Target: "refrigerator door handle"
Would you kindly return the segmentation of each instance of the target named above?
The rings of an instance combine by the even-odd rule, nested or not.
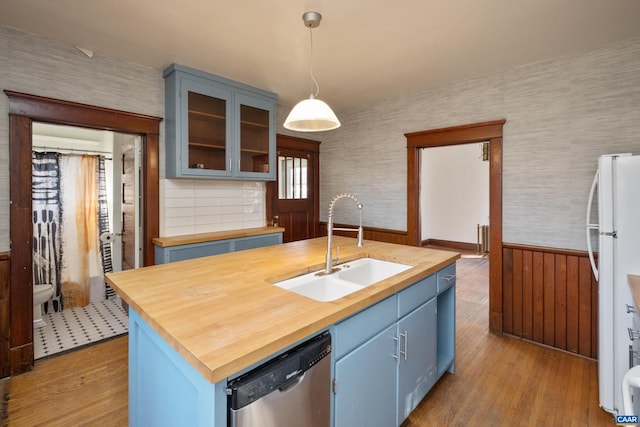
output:
[[[588,201],[586,216],[586,236],[588,252],[589,258],[591,265],[596,281],[598,280],[598,270],[595,261],[591,241],[591,230],[599,230],[599,224],[591,224],[591,213],[592,209],[593,199],[598,183],[599,175],[598,171],[596,171],[592,184],[589,196]]]

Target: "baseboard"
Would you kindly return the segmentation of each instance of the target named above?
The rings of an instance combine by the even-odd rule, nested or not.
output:
[[[435,239],[422,240],[421,245],[423,247],[434,247],[460,251],[467,252],[477,252],[478,246],[477,244],[471,243],[452,241],[443,240]]]

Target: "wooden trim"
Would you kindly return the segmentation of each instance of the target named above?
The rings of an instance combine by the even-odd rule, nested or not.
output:
[[[516,244],[503,244],[503,332],[525,339],[593,359],[597,358],[597,283],[591,271],[588,254],[582,251],[531,246]]]
[[[159,236],[159,129],[161,118],[38,96],[5,90],[9,104],[10,199],[11,279],[10,296],[10,329],[11,375],[23,372],[33,365],[32,313],[33,309],[32,269],[31,178],[32,124],[35,121],[108,130],[118,132],[140,135],[142,139],[144,174],[142,179],[144,224],[142,237],[144,244],[143,265],[153,265],[154,259],[153,238]]]
[[[439,247],[447,249],[454,250],[469,252],[476,252],[478,248],[478,245],[474,243],[451,241],[435,239],[428,239],[422,241],[420,246],[424,247],[428,246]]]
[[[502,245],[502,165],[503,161],[502,150],[503,143],[502,138],[502,126],[505,120],[502,120],[500,126],[500,137],[494,137],[490,139],[490,166],[490,182],[489,186],[490,198],[489,204],[490,216],[489,227],[490,225],[489,248],[489,282],[490,286],[489,307],[489,327],[491,331],[498,334],[502,333]],[[487,133],[496,132],[496,123],[492,122],[487,129]]]
[[[502,247],[506,249],[511,249],[527,251],[531,251],[543,253],[549,253],[580,257],[587,255],[587,252],[583,251],[567,249],[560,249],[540,246],[519,244],[509,243],[503,243]]]
[[[364,240],[369,240],[406,245],[407,245],[407,233],[403,231],[363,226]],[[323,221],[319,223],[321,231],[320,236],[326,236],[327,228],[327,223]],[[342,224],[334,223],[334,227],[349,228],[357,228],[359,225],[347,224]],[[339,235],[349,237],[355,237],[354,233],[334,231],[334,235]]]
[[[277,134],[277,147],[299,150],[308,151],[319,153],[320,151],[320,141],[313,140],[281,134]]]
[[[419,197],[420,176],[419,149],[439,146],[454,145],[489,141],[490,147],[490,185],[490,219],[489,223],[490,229],[489,257],[490,261],[489,272],[489,331],[500,334],[503,330],[503,284],[502,217],[502,151],[503,127],[506,119],[404,134],[407,138],[407,228],[408,244],[419,245],[421,232]]]
[[[420,244],[421,239],[420,193],[420,147],[407,147],[407,237],[407,244],[417,246]]]
[[[457,145],[463,143],[470,143],[488,141],[495,138],[502,138],[502,129],[506,119],[499,120],[437,129],[408,133],[404,134],[408,142],[408,147],[422,148],[438,146]]]
[[[84,127],[117,132],[141,134],[159,134],[159,123],[162,118],[119,110],[45,97],[7,90],[5,93],[10,100],[9,109],[9,114],[28,117],[34,121],[44,121],[51,123]]]
[[[9,340],[10,336],[10,302],[9,298],[10,294],[10,258],[9,253],[0,253],[0,379],[10,375],[10,369],[9,354],[10,344]]]

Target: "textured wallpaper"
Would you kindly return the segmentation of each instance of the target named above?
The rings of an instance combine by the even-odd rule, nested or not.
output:
[[[610,45],[594,51],[560,57],[514,68],[479,78],[389,99],[373,104],[338,112],[343,127],[313,136],[321,141],[321,218],[326,220],[326,207],[334,194],[344,191],[355,192],[365,206],[363,214],[365,225],[406,231],[406,133],[505,118],[503,154],[503,242],[581,250],[586,249],[585,230],[585,213],[588,193],[600,154],[618,152],[640,153],[640,37]],[[351,223],[355,222],[354,214],[337,209],[335,221]]]
[[[131,63],[127,63],[104,57],[98,52],[90,59],[74,47],[7,27],[0,26],[0,90],[9,90],[106,107],[160,117],[164,117],[164,82],[162,71]],[[223,181],[202,181],[195,184],[192,179],[179,183],[164,179],[164,122],[160,124],[160,188],[162,197],[168,189],[185,186],[190,197],[180,196],[180,203],[194,210],[187,215],[184,209],[177,209],[175,198],[166,203],[163,197],[160,201],[160,235],[164,236],[236,228],[249,228],[264,225],[264,185],[257,183],[230,183]],[[9,176],[8,153],[8,101],[4,93],[0,92],[0,156],[0,252],[9,251]],[[235,189],[237,196],[230,198],[224,196],[231,188]],[[222,194],[218,201],[207,194]],[[203,193],[207,195],[199,202],[195,199]],[[176,195],[176,191],[169,190],[169,199]],[[215,208],[221,215],[215,215]],[[253,196],[257,191],[260,197]]]
[[[610,45],[594,51],[560,57],[514,68],[479,78],[391,98],[372,104],[337,112],[344,126],[326,133],[297,135],[321,141],[321,219],[326,220],[326,208],[333,195],[344,191],[356,193],[364,205],[363,220],[367,226],[406,230],[406,140],[404,133],[505,118],[503,189],[503,240],[507,242],[572,249],[585,249],[584,227],[586,202],[598,155],[615,152],[640,152],[640,37]],[[73,47],[6,27],[0,27],[0,88],[164,117],[164,83],[161,71],[96,55],[90,59]],[[8,107],[6,97],[0,104],[0,253],[9,249]],[[336,222],[357,222],[356,211],[345,202],[344,208],[336,208]],[[233,204],[249,214],[247,223],[251,223],[262,206],[247,206],[244,200]],[[160,139],[161,178],[164,174],[164,127],[162,123]],[[278,132],[287,133],[281,126],[288,110],[278,106]],[[165,236],[166,208],[161,200],[161,234]],[[160,184],[163,190],[172,187],[165,182]],[[202,227],[194,218],[194,230]],[[220,186],[212,181],[211,190]]]

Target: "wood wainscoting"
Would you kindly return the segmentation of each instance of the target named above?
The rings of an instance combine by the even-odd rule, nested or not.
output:
[[[370,227],[363,227],[365,241],[366,240],[370,240],[390,243],[408,245],[407,231],[403,231]],[[339,235],[349,237],[357,237],[357,234],[353,232],[345,232],[334,230],[334,235]],[[320,223],[320,236],[327,236],[327,223],[322,221]],[[334,227],[358,229],[358,225],[346,224],[338,224],[334,223]]]
[[[592,272],[587,252],[507,244],[503,244],[503,329],[504,333],[587,357],[597,359],[598,297],[597,282]]]
[[[10,336],[9,334],[10,328],[9,324],[10,320],[10,300],[9,296],[10,286],[9,279],[10,281],[10,260],[9,253],[0,253],[0,379],[9,376],[10,372],[9,354]]]

